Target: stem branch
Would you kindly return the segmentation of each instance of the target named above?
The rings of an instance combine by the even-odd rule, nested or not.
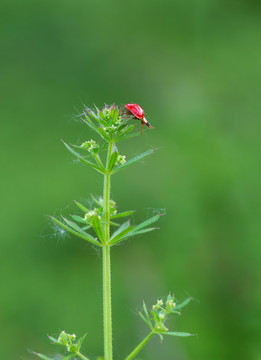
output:
[[[130,360],[134,358],[146,344],[154,334],[153,330],[152,332],[149,333],[140,343],[127,357],[125,360]]]
[[[81,359],[85,360],[89,360],[89,359],[79,352],[77,354],[77,357],[78,355]]]

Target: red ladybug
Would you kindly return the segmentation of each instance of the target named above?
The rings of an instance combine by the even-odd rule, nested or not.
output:
[[[137,119],[141,121],[141,135],[142,133],[142,129],[144,124],[150,128],[153,128],[150,123],[146,120],[144,111],[139,105],[135,104],[127,104],[125,105],[124,105],[126,109],[134,115]]]

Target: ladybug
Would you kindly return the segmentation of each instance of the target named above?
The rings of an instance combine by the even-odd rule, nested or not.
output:
[[[135,104],[127,104],[123,106],[136,118],[141,121],[141,135],[142,133],[143,126],[144,124],[150,128],[153,128],[150,123],[146,120],[144,111],[139,105]]]

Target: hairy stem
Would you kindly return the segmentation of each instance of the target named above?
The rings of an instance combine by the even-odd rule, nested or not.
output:
[[[112,349],[112,326],[111,303],[111,276],[110,253],[110,246],[108,245],[110,238],[110,179],[110,175],[108,172],[108,167],[110,158],[112,151],[113,145],[114,144],[110,143],[108,148],[106,168],[106,173],[104,176],[104,189],[103,198],[104,204],[104,231],[105,243],[103,246],[103,306],[104,328],[104,360],[113,360]]]
[[[127,357],[125,360],[130,360],[134,358],[141,350],[154,334],[154,332],[150,332],[140,343]]]

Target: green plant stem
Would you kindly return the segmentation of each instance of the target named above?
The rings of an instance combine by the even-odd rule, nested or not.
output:
[[[111,276],[110,253],[110,246],[108,245],[110,238],[110,175],[108,169],[109,161],[111,156],[113,145],[114,144],[110,143],[108,148],[106,168],[106,173],[104,176],[104,191],[103,195],[104,207],[104,234],[105,242],[103,246],[103,307],[104,329],[104,360],[113,360],[112,349],[112,326],[111,303]]]
[[[152,332],[149,333],[140,343],[127,357],[125,360],[130,360],[134,358],[141,350],[154,334],[153,330]]]
[[[77,357],[78,355],[81,359],[85,360],[89,360],[89,359],[79,352],[77,354]]]

